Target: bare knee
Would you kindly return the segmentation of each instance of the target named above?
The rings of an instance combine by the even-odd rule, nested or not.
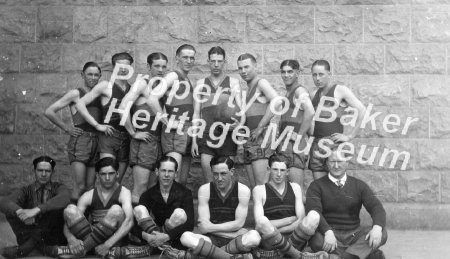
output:
[[[256,226],[256,230],[262,235],[267,235],[271,233],[275,230],[273,225],[270,222],[267,217],[263,216],[265,217],[261,217],[257,222]]]
[[[312,210],[303,218],[302,222],[305,227],[309,228],[313,231],[315,231],[318,226],[320,221],[320,217],[319,213],[313,210]]]
[[[125,214],[122,208],[118,205],[113,205],[108,211],[104,219],[106,223],[113,225],[115,225],[115,226],[120,223],[125,219]]]
[[[64,210],[63,214],[64,216],[65,221],[69,224],[75,220],[82,217],[83,216],[81,212],[79,210],[77,206],[73,204],[69,204]]]
[[[255,230],[251,230],[242,236],[242,242],[245,247],[250,248],[256,247],[259,245],[261,241],[261,237],[259,233]]]
[[[189,248],[193,249],[198,246],[201,237],[202,239],[203,237],[202,235],[196,234],[192,232],[187,231],[183,233],[180,239],[181,243],[185,246]]]
[[[150,215],[146,207],[142,205],[138,205],[133,209],[133,213],[136,219],[136,220],[140,220],[144,218],[150,217]]]
[[[178,226],[185,223],[187,220],[187,216],[184,210],[179,208],[175,209],[171,216],[169,220],[169,224],[174,227]]]

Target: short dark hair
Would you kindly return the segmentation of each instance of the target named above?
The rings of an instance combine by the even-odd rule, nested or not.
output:
[[[82,72],[84,72],[90,67],[96,67],[99,71],[101,74],[101,69],[99,65],[95,62],[90,61],[90,62],[85,63],[85,65],[83,67]]]
[[[290,59],[289,59],[282,61],[282,62],[280,66],[280,70],[285,66],[290,66],[292,69],[297,70],[300,68],[299,62],[296,60]]]
[[[210,166],[211,168],[216,165],[223,163],[225,163],[230,171],[233,167],[234,169],[234,161],[230,158],[227,156],[216,156],[212,158],[210,162]]]
[[[325,70],[330,71],[328,72],[332,71],[330,69],[330,65],[328,61],[321,59],[322,60],[318,60],[314,61],[311,67],[311,69],[315,67],[313,66],[324,66]]]
[[[112,65],[115,66],[117,60],[128,60],[130,61],[130,65],[133,64],[134,60],[132,56],[129,53],[125,52],[120,52],[122,53],[117,53],[112,56]]]
[[[38,168],[37,167],[37,164],[41,162],[46,162],[50,163],[53,171],[55,169],[53,168],[57,165],[56,164],[55,160],[48,156],[44,155],[42,156],[40,156],[34,159],[32,163],[33,163],[34,169]]]
[[[253,55],[248,53],[243,53],[245,54],[240,55],[237,60],[238,61],[242,61],[248,59],[252,59],[250,60],[254,63],[256,63],[256,59]]]
[[[175,164],[175,171],[179,170],[178,169],[178,163],[176,159],[171,156],[165,155],[162,158],[156,162],[155,168],[157,168],[159,170],[162,163],[165,162],[171,162]]]
[[[286,164],[287,166],[287,161],[282,157],[276,154],[274,154],[270,156],[268,162],[269,167],[271,167],[273,163],[277,162],[281,162]]]
[[[180,54],[182,50],[187,49],[194,50],[192,51],[196,52],[196,49],[194,48],[195,47],[189,44],[184,44],[179,47],[178,48],[176,51],[176,56],[180,56],[178,55]]]
[[[95,164],[95,171],[98,173],[102,168],[106,167],[111,166],[117,171],[119,166],[117,160],[111,157],[105,157],[101,159]]]
[[[220,55],[222,55],[224,59],[226,58],[226,54],[224,49],[223,48],[219,46],[214,46],[216,47],[212,47],[208,52],[208,59],[209,59],[211,55],[215,54]]]
[[[168,60],[167,56],[160,52],[154,52],[147,56],[147,63],[151,66],[154,60],[164,60],[168,62]]]

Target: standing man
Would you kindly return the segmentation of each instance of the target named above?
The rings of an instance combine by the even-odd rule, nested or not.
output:
[[[279,144],[277,152],[279,155],[284,157],[287,162],[289,181],[297,183],[301,187],[303,187],[304,179],[304,170],[307,164],[308,154],[300,153],[294,150],[304,150],[307,145],[307,133],[312,124],[312,120],[314,115],[314,110],[307,89],[300,85],[298,81],[299,71],[299,64],[297,60],[285,60],[280,64],[281,76],[286,88],[286,97],[288,101],[289,108],[286,113],[281,116],[280,123],[280,132],[284,132],[289,127],[293,127],[293,130],[289,132],[287,136],[289,142],[285,150]],[[301,137],[300,144],[294,145],[298,137]]]
[[[149,97],[153,87],[147,84],[151,81],[147,78],[140,82],[136,89],[133,89],[126,94],[121,103],[119,109],[124,110],[129,102],[133,103],[131,110],[126,112],[128,117],[126,127],[128,132],[132,138],[130,146],[130,165],[132,168],[133,181],[132,200],[133,204],[137,204],[142,193],[155,184],[158,176],[154,173],[156,163],[162,155],[161,144],[161,123],[155,120],[156,115],[147,103]],[[147,66],[149,70],[150,80],[157,77],[162,78],[166,74],[168,59],[163,53],[155,52],[147,56]],[[158,80],[152,85],[154,86],[160,81]]]
[[[70,135],[67,150],[68,150],[69,160],[74,178],[75,185],[73,187],[71,199],[76,203],[80,195],[94,186],[95,178],[95,163],[98,158],[98,131],[84,119],[77,110],[75,106],[77,102],[97,84],[101,76],[101,70],[98,64],[94,62],[87,62],[84,66],[81,75],[84,82],[84,86],[79,88],[70,90],[61,98],[46,109],[45,116],[54,124]],[[100,99],[98,98],[86,106],[89,113],[97,122],[101,117],[101,106]],[[61,117],[56,113],[67,106],[69,107],[72,117],[73,126],[66,126]]]
[[[309,244],[314,251],[324,251],[331,253],[330,258],[373,259],[385,259],[384,254],[378,248],[387,242],[387,232],[385,228],[386,220],[386,213],[381,203],[373,192],[365,182],[346,174],[349,158],[335,146],[326,161],[329,171],[328,175],[312,182],[307,192],[306,203],[307,214],[305,221],[310,222],[312,227],[306,227],[299,229],[296,242],[304,244],[309,239]],[[371,216],[373,222],[372,226],[361,226],[359,215],[363,205]]]
[[[239,56],[237,62],[239,72],[243,80],[245,80],[248,86],[245,99],[246,115],[246,120],[245,125],[250,129],[250,137],[244,145],[244,158],[246,165],[246,169],[252,189],[255,185],[260,185],[267,182],[267,175],[264,173],[267,168],[267,159],[274,153],[269,144],[262,146],[263,140],[266,133],[266,129],[271,119],[274,115],[270,108],[270,102],[279,95],[268,81],[257,76],[257,65],[255,57],[247,53]],[[281,104],[277,102],[275,110],[279,108]]]
[[[114,80],[111,88],[108,81],[102,81],[93,88],[90,92],[85,95],[77,102],[76,107],[78,111],[88,123],[104,134],[100,134],[99,139],[99,144],[100,158],[108,157],[112,157],[119,162],[119,166],[118,171],[119,175],[118,182],[120,183],[128,166],[129,156],[130,137],[125,127],[120,125],[121,116],[114,111],[106,124],[102,124],[108,116],[108,110],[119,106],[123,98],[130,88],[130,84],[125,80]],[[102,119],[99,123],[89,112],[86,107],[97,98],[100,98],[102,109]],[[123,52],[112,55],[112,64],[114,68],[117,64],[121,64],[130,66],[134,61],[130,54]],[[127,75],[130,72],[121,68],[117,74],[121,76]]]
[[[259,253],[267,255],[271,254],[280,256],[287,255],[293,258],[327,259],[327,254],[322,252],[318,254],[302,253],[301,250],[305,247],[298,245],[292,234],[297,229],[305,215],[303,203],[301,187],[296,183],[287,181],[287,163],[276,155],[272,155],[269,159],[269,182],[263,185],[258,185],[253,189],[254,205],[254,214],[256,226],[256,230],[260,233],[262,239],[260,247]]]
[[[96,170],[99,181],[99,185],[95,188],[84,193],[80,198],[77,205],[69,205],[64,211],[65,224],[64,229],[64,234],[66,237],[69,245],[69,249],[61,249],[57,252],[61,255],[84,255],[94,249],[96,254],[103,257],[119,255],[121,251],[122,240],[128,233],[133,225],[133,216],[130,191],[118,182],[119,175],[117,171],[118,167],[117,162],[111,157],[106,157],[99,160],[96,164]],[[84,215],[89,215],[88,220]]]
[[[28,255],[33,249],[37,248],[42,251],[44,255],[53,256],[57,256],[51,252],[51,246],[61,245],[65,243],[64,235],[62,235],[63,217],[63,209],[70,203],[70,193],[66,186],[60,183],[51,181],[56,163],[51,157],[45,156],[41,156],[33,160],[35,179],[34,183],[19,189],[7,197],[0,199],[0,211],[6,215],[6,218],[12,229],[17,239],[18,246],[2,248],[0,254],[8,258],[24,257]]]
[[[330,66],[327,60],[316,60],[312,65],[311,71],[314,83],[317,88],[312,103],[316,112],[315,117],[315,125],[312,129],[314,140],[310,152],[309,168],[313,173],[314,179],[318,179],[326,175],[328,171],[326,164],[326,159],[317,155],[322,151],[319,145],[319,141],[323,138],[327,138],[336,143],[346,142],[350,141],[357,136],[366,111],[364,106],[348,87],[341,84],[332,82]],[[341,118],[345,113],[347,105],[357,110],[358,116],[351,133],[348,135],[343,134],[344,128],[341,122]],[[330,122],[324,122],[319,119],[330,119],[331,115],[329,111],[333,105],[339,105],[335,110],[336,115],[335,119]],[[334,98],[335,101],[321,100],[325,96],[329,98]],[[322,110],[327,111],[322,114]],[[324,105],[319,106],[320,103]]]
[[[158,183],[141,195],[139,205],[134,208],[134,215],[137,221],[137,225],[133,230],[134,235],[145,240],[150,246],[155,247],[172,246],[179,249],[183,248],[180,241],[181,235],[186,231],[192,231],[194,227],[194,220],[195,222],[193,199],[191,191],[182,185],[174,181],[179,168],[176,160],[170,156],[163,156],[158,162],[156,166],[156,173],[158,177]]]
[[[194,111],[193,104],[193,87],[191,82],[188,77],[188,73],[194,67],[196,50],[192,45],[187,44],[183,44],[176,50],[176,67],[174,71],[167,74],[162,83],[155,87],[147,102],[155,114],[164,114],[160,100],[163,100],[165,111],[168,116],[161,117],[161,121],[163,125],[161,137],[161,142],[163,154],[174,157],[181,168],[179,180],[181,184],[186,185],[188,173],[190,168],[191,160],[190,154],[192,138],[186,133],[192,121]]]
[[[194,127],[199,125],[196,119],[202,119],[206,124],[204,135],[199,137],[195,136],[192,139],[192,155],[195,157],[200,154],[203,173],[207,182],[212,182],[212,178],[210,162],[213,156],[235,156],[237,151],[237,145],[232,139],[232,134],[235,127],[239,125],[243,125],[245,120],[245,116],[241,116],[240,122],[233,117],[227,118],[233,122],[226,133],[222,133],[218,127],[214,132],[210,132],[211,125],[217,121],[217,114],[221,113],[220,109],[233,109],[228,106],[237,104],[240,109],[241,105],[241,92],[239,80],[235,78],[225,75],[224,70],[226,62],[226,54],[223,48],[217,46],[211,48],[208,52],[208,61],[211,71],[210,76],[197,81],[196,90],[203,93],[200,103],[200,98],[194,98]],[[221,140],[212,140],[211,136],[217,137],[223,134],[227,134],[223,143],[219,148],[208,146],[208,142],[215,144]]]

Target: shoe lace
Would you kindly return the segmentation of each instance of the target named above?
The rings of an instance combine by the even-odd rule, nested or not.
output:
[[[129,251],[134,255],[140,256],[144,256],[148,255],[149,248],[146,246],[144,247],[129,247]]]

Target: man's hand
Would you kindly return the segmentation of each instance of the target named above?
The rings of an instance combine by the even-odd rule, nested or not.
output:
[[[192,157],[198,157],[199,155],[198,146],[197,142],[195,142],[193,141],[191,145],[191,153]]]
[[[19,219],[25,222],[27,220],[34,217],[39,214],[40,210],[38,207],[36,207],[32,209],[22,209],[22,210],[18,215]]]
[[[95,248],[96,254],[101,255],[99,256],[105,257],[109,254],[108,253],[112,246],[109,245],[105,243],[100,245],[99,245],[96,247]]]
[[[365,240],[369,240],[369,245],[372,249],[376,249],[380,246],[382,235],[382,230],[381,226],[376,225],[375,224],[367,235],[366,234]]]
[[[333,140],[334,143],[338,143],[347,142],[351,140],[352,139],[348,136],[340,133],[335,133],[333,134],[332,134],[330,139]]]
[[[198,226],[197,224],[199,231],[203,234],[204,234],[208,233],[211,228],[212,224],[209,220],[205,219],[199,219],[198,222]]]
[[[156,231],[153,231],[153,232],[149,234],[145,233],[144,232],[142,236],[144,240],[146,240],[149,245],[155,247],[159,247],[163,245],[165,243],[170,240],[170,238],[167,234]]]
[[[251,131],[250,141],[251,140],[253,142],[257,140],[262,133],[264,129],[259,127],[256,128]]]
[[[151,134],[148,132],[135,132],[132,136],[132,138],[138,140],[142,140],[148,143],[150,143]]]
[[[70,135],[74,137],[76,137],[81,135],[85,132],[81,129],[76,127],[71,126],[71,127],[65,130],[65,132],[66,132]]]
[[[108,136],[112,136],[113,135],[115,130],[114,127],[110,126],[111,125],[97,124],[95,127],[98,131],[103,132]]]
[[[76,255],[83,255],[85,254],[84,245],[83,241],[75,238],[68,240],[68,245],[71,252],[72,253]]]
[[[337,241],[332,230],[328,230],[325,234],[324,239],[324,243],[322,248],[325,252],[330,253],[334,251],[337,247]]]

